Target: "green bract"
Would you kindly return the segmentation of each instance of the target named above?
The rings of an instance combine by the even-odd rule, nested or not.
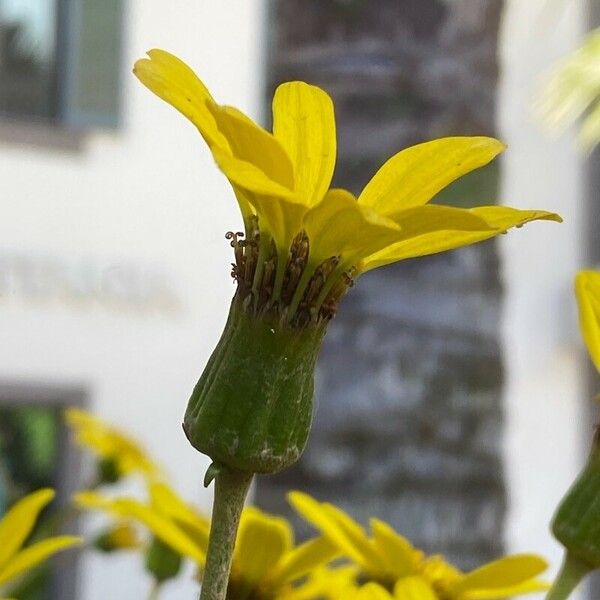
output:
[[[189,440],[195,448],[211,457],[215,462],[242,471],[261,473],[273,473],[293,464],[302,453],[308,436],[313,412],[314,368],[325,330],[325,323],[313,324],[298,328],[291,327],[269,313],[257,316],[245,311],[242,301],[237,297],[232,302],[228,319],[223,334],[193,392],[185,414],[184,429]]]
[[[565,547],[571,555],[586,563],[592,569],[600,569],[600,431],[596,433],[591,453],[587,463],[583,470],[558,507],[552,526],[553,534]]]

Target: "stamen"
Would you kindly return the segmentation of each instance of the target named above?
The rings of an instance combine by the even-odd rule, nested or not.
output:
[[[293,297],[307,262],[309,249],[309,243],[308,238],[305,232],[300,232],[293,241],[291,248],[282,290],[282,299],[285,305],[289,305]]]
[[[242,232],[227,232],[226,237],[234,251],[235,261],[232,265],[231,275],[237,283],[237,295],[243,303],[244,310],[257,315],[268,313],[278,315],[282,322],[294,327],[303,327],[312,322],[328,321],[335,316],[338,304],[353,283],[352,272],[340,272],[340,257],[331,257],[312,269],[309,264],[310,244],[308,237],[304,231],[297,234],[290,247],[284,268],[280,267],[281,255],[271,238],[261,234],[256,215],[249,218],[248,234],[245,239]]]
[[[353,276],[355,269],[353,268],[352,270],[344,272],[339,280],[335,282],[332,289],[326,297],[320,308],[320,317],[327,320],[330,320],[335,317],[338,307],[340,302],[354,284]]]

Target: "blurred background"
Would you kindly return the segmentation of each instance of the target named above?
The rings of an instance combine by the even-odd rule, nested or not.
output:
[[[87,408],[139,438],[168,470],[180,493],[209,510],[212,492],[200,486],[208,462],[187,444],[180,426],[187,398],[221,332],[234,286],[229,276],[230,248],[223,235],[241,226],[233,196],[192,126],[144,89],[130,73],[133,62],[151,47],[166,48],[192,65],[220,102],[238,106],[268,126],[271,92],[280,81],[298,78],[320,85],[333,96],[337,109],[339,154],[335,183],[358,192],[385,158],[408,145],[439,136],[482,134],[500,137],[510,146],[502,160],[461,180],[438,199],[461,206],[498,203],[561,212],[564,225],[536,224],[484,244],[384,268],[361,278],[331,326],[319,364],[315,426],[301,463],[278,476],[258,478],[253,499],[262,508],[288,514],[284,492],[295,487],[336,503],[364,522],[370,516],[382,517],[429,552],[443,552],[465,570],[505,552],[542,552],[557,568],[561,552],[547,530],[554,508],[584,459],[594,423],[589,367],[578,337],[572,281],[575,271],[600,259],[597,157],[579,152],[571,134],[551,139],[532,110],[546,73],[600,21],[598,0],[222,0],[215,2],[109,0],[0,0],[0,514],[18,497],[43,485],[56,486],[60,505],[85,478],[85,465],[65,434],[60,411],[71,404]],[[140,598],[146,585],[138,557],[90,557],[55,561],[30,590],[28,600]],[[192,580],[168,586],[164,598],[194,597]]]

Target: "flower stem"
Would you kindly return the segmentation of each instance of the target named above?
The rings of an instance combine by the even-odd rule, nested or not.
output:
[[[149,593],[148,598],[147,600],[158,600],[161,587],[161,583],[155,580]]]
[[[590,566],[570,553],[567,553],[560,571],[552,587],[546,596],[546,600],[566,600],[580,583],[584,576],[592,570]]]
[[[200,600],[225,600],[226,596],[233,552],[240,518],[245,499],[254,474],[222,468],[215,478],[215,492],[208,549],[201,591]]]

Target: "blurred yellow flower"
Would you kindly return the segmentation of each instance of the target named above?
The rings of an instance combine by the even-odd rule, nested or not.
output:
[[[246,227],[246,240],[242,243],[232,234],[236,257],[234,272],[242,297],[252,296],[258,308],[279,306],[291,323],[300,307],[308,318],[331,318],[336,303],[356,274],[400,260],[435,253],[482,241],[536,219],[561,221],[559,216],[550,212],[489,206],[466,209],[427,203],[439,192],[460,177],[492,161],[505,147],[497,140],[485,137],[452,137],[430,141],[404,150],[387,160],[357,198],[343,189],[330,189],[336,161],[336,130],[333,102],[322,89],[299,81],[280,84],[273,99],[273,133],[264,130],[236,108],[218,104],[200,79],[185,63],[167,52],[155,49],[135,64],[134,72],[144,85],[187,117],[199,130],[218,165],[233,187]]]
[[[579,308],[579,319],[582,336],[585,342],[592,360],[599,372],[600,370],[600,272],[588,270],[579,272],[575,279],[575,290]]]
[[[283,600],[298,600],[317,596],[306,596],[307,590],[303,590],[303,586],[293,587],[292,584],[303,578],[315,569],[332,560],[339,552],[333,543],[322,537],[313,539],[298,546],[294,545],[294,535],[291,525],[283,518],[269,515],[253,507],[246,507],[243,511],[233,557],[229,587],[231,598],[252,598],[258,600],[267,600],[275,598]]]
[[[387,524],[377,519],[370,519],[371,536],[357,523],[341,510],[329,503],[320,503],[308,495],[298,492],[289,493],[290,502],[301,516],[314,526],[348,558],[360,567],[362,573],[360,577],[394,592],[394,597],[429,600],[499,600],[513,595],[545,590],[549,586],[536,578],[547,568],[547,564],[541,557],[526,554],[509,556],[485,565],[473,571],[463,573],[438,556],[428,557]],[[365,594],[378,594],[380,590],[372,586]]]
[[[128,519],[138,522],[161,541],[183,556],[189,557],[200,566],[204,563],[208,541],[209,520],[192,507],[188,505],[172,490],[164,483],[155,482],[150,484],[150,502],[146,503],[132,498],[111,498],[96,492],[82,491],[75,494],[73,499],[76,506],[83,509],[101,510],[121,519]]]
[[[272,599],[299,600],[313,598],[302,586],[295,588],[290,585],[304,577],[339,554],[337,548],[325,538],[316,538],[298,546],[294,545],[293,529],[285,519],[265,514],[255,507],[246,507],[243,512],[233,558],[230,582],[231,598],[246,597]],[[209,522],[206,518],[184,502],[173,490],[163,483],[153,483],[151,487],[151,502],[147,504],[128,498],[110,498],[94,492],[79,492],[73,499],[80,508],[103,510],[119,518],[131,518],[141,523],[156,537],[175,551],[195,562],[201,572],[204,565],[208,543]],[[313,583],[312,589],[324,589],[323,579]]]
[[[105,466],[100,468],[105,471],[115,470],[114,477],[116,480],[121,476],[137,472],[149,477],[158,476],[159,472],[158,468],[143,449],[133,439],[94,415],[77,408],[70,408],[65,411],[65,420],[74,433],[75,441],[80,445],[90,450],[99,457]],[[108,475],[109,481],[112,476]]]
[[[414,548],[409,541],[395,532],[389,525],[377,519],[370,520],[373,537],[369,537],[363,528],[340,509],[329,503],[320,503],[308,495],[298,492],[291,492],[288,496],[290,502],[299,514],[319,530],[348,558],[358,565],[365,576],[369,579],[390,587],[400,578],[421,572],[425,556],[423,552]]]
[[[590,33],[582,46],[556,66],[542,92],[537,108],[541,116],[552,129],[558,130],[564,128],[581,119],[581,126],[579,137],[581,143],[585,149],[590,150],[600,141],[600,28]]]
[[[80,543],[80,538],[66,535],[49,538],[32,544],[25,548],[23,546],[33,529],[39,515],[45,506],[49,504],[56,494],[50,489],[42,489],[28,495],[17,502],[4,516],[0,521],[0,595],[7,584],[44,561],[52,555],[60,551]]]

